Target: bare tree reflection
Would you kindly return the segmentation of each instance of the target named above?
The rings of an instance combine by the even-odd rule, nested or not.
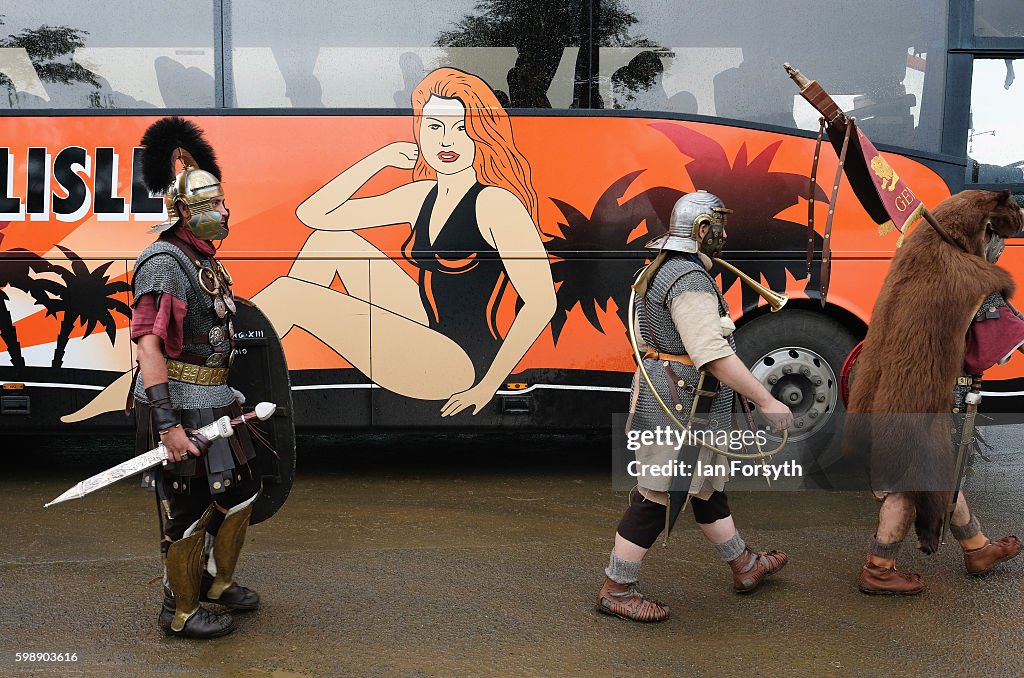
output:
[[[566,47],[577,47],[586,41],[590,13],[583,10],[589,5],[594,15],[599,17],[595,29],[599,44],[614,46],[658,46],[643,38],[631,36],[628,29],[638,20],[619,0],[552,0],[540,3],[523,0],[482,0],[475,5],[473,14],[468,14],[458,21],[453,30],[441,33],[435,44],[441,47],[483,47],[512,46],[518,49],[518,59],[508,74],[509,98],[511,106],[529,108],[551,108],[547,94]],[[597,91],[597,56],[582,48],[576,59],[573,107],[602,107]]]
[[[0,48],[20,48],[25,50],[40,80],[44,82],[66,85],[81,83],[90,85],[94,88],[99,88],[100,84],[93,73],[72,60],[73,51],[84,46],[89,32],[65,26],[50,26],[45,24],[35,29],[24,29],[19,33],[10,35],[0,40]],[[22,97],[38,98],[16,90],[13,81],[6,75],[0,72],[0,84],[7,90],[9,106],[12,108],[20,106]],[[4,15],[0,15],[0,25],[5,25]]]
[[[75,51],[86,46],[87,31],[66,26],[51,26],[45,24],[37,28],[25,29],[16,34],[10,34],[0,40],[0,48],[24,49],[40,81],[45,84],[61,86],[47,89],[49,100],[31,93],[17,90],[15,83],[5,73],[0,73],[0,87],[6,90],[8,108],[82,108],[153,107],[151,103],[135,99],[111,88],[108,81],[74,60]],[[5,25],[4,15],[0,15],[0,26]]]

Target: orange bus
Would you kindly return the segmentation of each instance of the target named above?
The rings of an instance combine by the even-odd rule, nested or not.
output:
[[[791,299],[782,312],[769,313],[763,301],[727,271],[719,274],[737,324],[742,358],[797,415],[792,440],[827,441],[836,432],[839,368],[863,333],[894,248],[895,235],[881,236],[844,181],[836,202],[830,303],[820,307],[817,265],[806,271],[808,180],[818,116],[799,97],[781,65],[786,60],[820,82],[853,115],[896,171],[929,207],[967,186],[1021,188],[1024,147],[1010,112],[1020,110],[1022,84],[1014,81],[1014,60],[1024,54],[1024,17],[1015,2],[920,0],[906,3],[783,0],[773,4],[699,0],[196,1],[169,17],[166,3],[14,0],[0,19],[0,431],[89,431],[127,425],[114,409],[135,362],[130,338],[130,268],[165,214],[141,183],[138,145],[143,130],[161,115],[186,115],[204,129],[218,154],[231,211],[231,233],[218,254],[234,277],[237,294],[255,299],[282,333],[300,428],[321,429],[459,427],[460,428],[607,429],[613,413],[624,411],[634,368],[624,324],[632,273],[644,263],[644,242],[665,230],[671,205],[683,193],[703,188],[720,196],[731,209],[726,257],[743,271]],[[533,230],[474,249],[451,241],[452,221],[431,225],[414,157],[433,150],[422,136],[412,106],[418,83],[448,66],[482,78],[506,128],[500,150],[514,157],[519,178],[496,197],[461,216],[480,233],[507,220],[528,218]],[[349,220],[316,220],[301,207],[335,178],[368,208]],[[1024,393],[1024,358],[992,371],[985,402],[1006,410]],[[1024,248],[1011,239],[1001,262],[1014,272],[1024,271]],[[462,287],[439,286],[464,268],[491,273]],[[832,177],[837,161],[824,153],[819,177]],[[829,196],[818,195],[817,224],[824,224]],[[433,279],[415,250],[430,252]],[[483,186],[509,186],[478,171]]]

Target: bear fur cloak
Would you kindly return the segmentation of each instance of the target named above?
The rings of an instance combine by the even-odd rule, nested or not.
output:
[[[985,259],[988,229],[1006,238],[1021,230],[1021,213],[1008,192],[968,191],[958,193],[936,206],[932,215],[963,250],[948,243],[931,227],[923,223],[910,233],[895,255],[877,299],[852,384],[843,444],[844,455],[867,465],[873,492],[910,492],[916,508],[915,526],[922,551],[929,554],[937,550],[944,516],[955,485],[955,449],[951,434],[954,385],[963,372],[966,331],[984,296],[999,290],[1008,300],[1015,288],[1009,272]]]

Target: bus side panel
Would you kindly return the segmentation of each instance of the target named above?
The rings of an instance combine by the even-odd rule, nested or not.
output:
[[[130,423],[124,413],[128,388],[106,389],[113,382],[131,370],[134,362],[127,317],[130,305],[127,261],[81,258],[69,245],[43,257],[28,251],[9,252],[0,262],[9,286],[2,290],[5,310],[13,322],[0,339],[7,360],[0,363],[0,382],[5,383],[0,395],[0,430],[47,431],[62,426],[61,418],[84,407],[106,390],[108,407],[91,418],[91,425],[100,429],[123,429]]]
[[[413,139],[411,117],[390,114],[313,116],[208,115],[194,117],[218,152],[231,211],[231,233],[218,254],[234,275],[236,293],[253,299],[280,329],[293,377],[298,425],[336,428],[358,426],[606,426],[611,413],[625,409],[620,398],[634,370],[623,322],[631,277],[648,253],[644,244],[665,231],[673,202],[682,194],[699,188],[718,194],[730,205],[728,254],[775,291],[807,294],[815,287],[798,258],[806,245],[806,183],[814,139],[706,122],[599,115],[514,116],[515,144],[528,163],[536,199],[535,228],[547,259],[538,280],[551,276],[556,302],[550,320],[475,415],[468,411],[446,418],[441,410],[457,388],[446,383],[458,360],[408,358],[437,334],[427,329],[430,304],[417,267],[404,250],[410,235],[409,222],[350,230],[313,229],[297,217],[296,209],[333,178],[387,145]],[[162,203],[142,187],[135,145],[156,116],[11,117],[0,119],[2,161],[12,167],[7,204],[18,204],[0,223],[2,265],[16,252],[50,261],[74,274],[74,257],[85,258],[91,271],[110,260],[126,263],[102,285],[127,282],[133,258],[153,239],[147,227],[164,220]],[[42,296],[41,277],[66,286],[59,272],[34,271],[3,287],[25,361],[18,366],[9,330],[0,337],[0,381],[48,383],[54,389],[71,379],[82,392],[51,407],[73,415],[94,386],[110,383],[132,365],[127,313],[110,307],[116,341],[108,339],[103,321],[90,327]],[[833,304],[852,296],[853,315],[863,315],[880,283],[896,236],[881,239],[844,181],[835,206]],[[482,308],[465,308],[503,341],[520,309],[514,280]],[[889,163],[929,206],[949,195],[947,186],[931,168],[891,153]],[[383,166],[354,196],[380,196],[411,183],[411,172]],[[72,329],[62,366],[96,374],[62,373],[51,367],[63,322],[70,319]],[[878,259],[864,278],[844,277],[839,259]],[[477,381],[488,367],[476,343],[457,347],[473,360]],[[32,200],[27,188],[46,181],[61,202]],[[403,292],[382,294],[370,267],[389,277]],[[113,186],[114,173],[99,157],[115,157],[117,181],[111,195],[97,201],[96,191]],[[826,153],[821,156],[820,177],[834,174],[837,159]],[[30,148],[46,148],[47,168],[27,161]],[[4,417],[5,428],[22,426],[36,415]],[[277,162],[253,162],[251,139],[260,139],[261,156]],[[76,421],[74,431],[108,420],[89,416]],[[816,214],[823,224],[830,206],[819,199]],[[500,228],[502,219],[484,217],[484,227]],[[417,214],[420,204],[406,205],[403,214]],[[109,300],[123,294],[101,286]],[[781,267],[758,260],[792,260]],[[400,322],[385,321],[388,312],[405,318]],[[41,370],[30,380],[18,370]]]

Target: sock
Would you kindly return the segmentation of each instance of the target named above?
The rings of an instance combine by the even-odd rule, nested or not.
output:
[[[889,544],[880,542],[873,536],[869,543],[868,549],[868,553],[877,557],[889,560],[895,560],[903,542],[898,542]]]
[[[619,558],[612,550],[610,558],[609,564],[605,571],[606,575],[615,582],[621,584],[631,584],[636,582],[642,561],[629,561]]]
[[[950,532],[954,538],[960,541],[965,541],[977,535],[980,531],[980,524],[976,517],[972,513],[970,520],[967,524],[960,526],[950,523]]]
[[[719,544],[715,544],[715,548],[718,553],[726,562],[730,562],[741,556],[746,550],[746,545],[744,541],[737,531],[730,539],[723,543]]]

